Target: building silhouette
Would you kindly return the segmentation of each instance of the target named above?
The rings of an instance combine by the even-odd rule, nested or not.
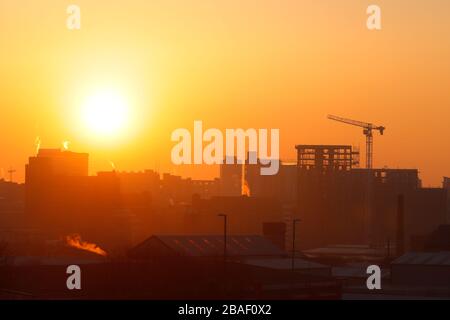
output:
[[[419,246],[423,238],[439,225],[446,222],[446,194],[444,189],[436,188],[422,188],[417,169],[365,169],[355,168],[358,162],[358,153],[349,146],[309,145],[296,145],[298,156],[298,186],[297,211],[302,220],[300,227],[299,245],[304,248],[322,247],[337,244],[353,245],[384,246],[389,242],[395,243],[398,227],[396,219],[397,197],[403,194],[405,198],[405,208],[404,225],[406,246],[410,248]]]
[[[220,165],[220,196],[240,196],[242,193],[242,189],[243,175],[242,177],[243,169],[243,164],[238,164],[237,159],[229,156],[225,156],[224,163]],[[228,161],[231,164],[227,164]]]
[[[37,155],[29,158],[29,162],[26,166],[25,199],[26,199],[25,214],[30,227],[40,231],[49,239],[59,239],[73,233],[78,233],[109,248],[126,244],[129,236],[128,217],[122,207],[119,180],[115,172],[100,172],[95,176],[88,176],[88,155],[84,153],[77,153],[63,150],[51,149],[41,149]]]

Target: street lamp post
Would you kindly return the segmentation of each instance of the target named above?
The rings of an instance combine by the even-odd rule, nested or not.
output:
[[[296,223],[302,221],[299,219],[293,219],[292,224],[293,224],[292,227],[293,232],[292,239],[292,254],[291,267],[292,271],[294,271],[295,265],[295,246],[296,228]]]

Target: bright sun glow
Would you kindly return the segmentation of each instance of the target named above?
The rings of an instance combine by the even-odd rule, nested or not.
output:
[[[129,112],[129,107],[123,97],[115,91],[102,91],[90,96],[87,100],[84,107],[84,120],[87,127],[93,134],[105,136],[117,135],[125,126],[128,120]]]

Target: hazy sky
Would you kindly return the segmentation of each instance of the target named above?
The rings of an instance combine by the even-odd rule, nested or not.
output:
[[[162,170],[210,178],[215,170],[175,168],[170,164],[171,132],[180,127],[192,128],[194,120],[202,120],[205,127],[228,128],[280,128],[281,158],[295,159],[295,144],[358,144],[364,154],[365,140],[361,129],[326,120],[326,114],[334,114],[387,126],[384,136],[375,135],[374,162],[375,167],[418,168],[425,185],[440,185],[443,176],[450,174],[450,2],[446,0],[392,0],[388,1],[336,0],[285,1],[281,0],[70,0],[0,0],[0,168],[5,172],[11,166],[17,169],[16,179],[22,180],[28,156],[35,154],[35,136],[41,137],[43,147],[59,147],[64,140],[69,140],[71,149],[91,153],[91,173],[110,169],[110,161],[114,162],[119,170],[139,170],[158,167]],[[131,120],[125,130],[113,137],[99,138],[84,132],[81,114],[82,102],[102,88],[113,88],[126,98],[131,112]],[[378,4],[382,10],[382,31],[369,31],[366,27],[366,9],[369,4]],[[66,28],[67,6],[73,3],[81,7],[81,30],[71,32]]]

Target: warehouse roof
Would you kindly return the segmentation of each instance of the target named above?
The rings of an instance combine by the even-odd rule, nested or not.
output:
[[[435,265],[450,266],[450,251],[443,251],[439,252],[410,252],[403,255],[398,258],[391,263],[397,265]]]
[[[288,270],[292,269],[292,259],[288,258],[278,258],[274,259],[272,258],[270,259],[245,259],[245,263],[250,265],[267,268],[273,269],[284,270]],[[325,265],[303,259],[297,258],[294,261],[294,270],[311,269],[329,269],[330,267]]]
[[[224,243],[224,239],[223,235],[208,235],[204,236],[196,235],[156,235],[149,238],[131,250],[131,255],[137,257],[143,257],[171,255],[199,257],[212,257],[223,256]],[[231,235],[227,237],[227,256],[284,256],[285,252],[280,249],[264,237],[256,235]]]

